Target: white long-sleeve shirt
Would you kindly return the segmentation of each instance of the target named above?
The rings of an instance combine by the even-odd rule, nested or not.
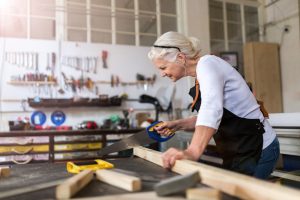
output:
[[[229,64],[221,58],[211,55],[205,55],[200,58],[197,65],[196,71],[201,93],[201,105],[197,117],[196,125],[202,125],[217,129],[219,128],[223,113],[223,107],[239,117],[250,119],[259,119],[264,125],[265,132],[263,135],[263,149],[273,142],[276,135],[269,123],[264,117],[260,110],[260,107],[245,81],[239,73]]]

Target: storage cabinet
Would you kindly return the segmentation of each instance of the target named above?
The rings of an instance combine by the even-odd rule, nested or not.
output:
[[[255,42],[251,42],[244,45],[244,69],[245,77],[246,81],[251,83],[253,91],[257,99],[264,102],[264,105],[269,113],[277,113],[283,111],[282,104],[281,74],[280,65],[279,45],[274,43]]]
[[[136,129],[116,130],[82,130],[60,131],[20,131],[0,132],[0,164],[22,164],[40,162],[59,162],[73,160],[90,160],[98,158],[97,152],[108,144],[115,142],[131,134],[134,134],[145,129],[141,128]],[[122,154],[111,154],[106,157],[122,157]]]

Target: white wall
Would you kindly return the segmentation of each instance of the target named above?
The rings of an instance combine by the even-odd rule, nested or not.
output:
[[[299,67],[300,59],[300,52],[299,19],[298,0],[280,0],[264,9],[263,13],[265,13],[263,22],[265,26],[262,37],[266,42],[279,43],[280,45],[280,52],[281,72],[282,84],[283,104],[284,112],[300,112],[300,65]],[[210,53],[209,23],[208,0],[186,0],[183,7],[184,9],[185,19],[184,26],[186,35],[198,37],[202,43],[203,54]],[[289,32],[287,33],[283,32],[285,26],[289,26]],[[261,1],[257,2],[265,2],[265,5],[269,4],[271,0]]]
[[[282,82],[283,104],[284,112],[299,112],[300,110],[300,66],[299,67],[300,59],[299,20],[298,0],[281,0],[265,8],[265,25],[266,23],[264,39],[268,42],[272,42],[280,44],[280,51],[281,73]],[[284,27],[289,27],[289,32],[284,32]],[[266,1],[266,5],[271,2]]]
[[[0,90],[0,112],[2,120],[16,120],[18,116],[25,116],[30,117],[34,109],[26,105],[24,111],[21,105],[22,100],[39,95],[33,90],[35,90],[33,86],[19,86],[8,84],[12,75],[20,75],[35,71],[11,64],[3,59],[4,52],[35,52],[39,54],[39,72],[50,73],[46,71],[47,61],[47,53],[54,52],[58,55],[65,56],[73,56],[82,57],[87,56],[91,57],[100,55],[100,62],[97,70],[97,74],[89,73],[84,73],[84,77],[89,77],[95,81],[99,80],[110,81],[112,75],[118,75],[123,82],[134,82],[136,79],[136,74],[139,73],[147,77],[151,77],[156,73],[157,79],[153,86],[149,86],[148,90],[144,90],[143,86],[124,86],[112,87],[108,84],[98,84],[100,94],[107,94],[110,96],[127,93],[130,99],[138,99],[141,94],[146,94],[156,97],[163,95],[158,93],[159,89],[168,87],[173,83],[166,78],[162,78],[159,73],[148,59],[147,54],[149,47],[140,47],[121,45],[93,44],[83,43],[65,42],[38,40],[34,40],[5,38],[0,38],[1,43],[0,50],[0,70],[1,74],[0,79],[1,83]],[[142,104],[138,102],[125,102],[122,107],[115,107],[106,108],[100,107],[84,107],[80,108],[76,107],[64,108],[39,108],[47,114],[48,119],[53,111],[59,109],[64,111],[67,115],[67,120],[65,125],[74,125],[84,120],[94,120],[100,123],[112,114],[119,114],[122,118],[122,110],[132,108],[138,111],[148,110],[154,119],[153,105],[149,104]],[[182,98],[182,93],[188,94],[187,81],[184,79],[175,84],[177,92],[174,101],[174,108],[186,108],[191,100],[188,96]],[[55,74],[58,78],[60,84],[62,78],[59,73],[63,71],[68,77],[72,76],[76,79],[80,78],[81,72],[61,64],[61,60],[57,57],[57,64]],[[66,90],[64,95],[57,93],[57,89],[63,85],[59,85],[52,88],[54,98],[72,98],[74,93],[70,90]],[[108,69],[102,68],[101,55],[102,50],[108,50]],[[86,90],[80,93],[80,97],[87,97],[94,98],[98,96]],[[40,87],[41,92],[39,96],[42,98],[50,98],[50,95],[43,92],[47,88],[44,86]],[[49,119],[45,125],[52,125]]]

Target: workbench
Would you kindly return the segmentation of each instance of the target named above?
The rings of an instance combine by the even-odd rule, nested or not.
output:
[[[9,177],[1,178],[0,183],[0,195],[10,190],[20,189],[43,184],[62,179],[70,178],[73,175],[66,171],[66,163],[34,163],[36,164],[16,165],[12,165],[11,170],[11,174]],[[159,166],[156,165],[140,158],[120,158],[116,159],[112,159],[106,160],[115,165],[115,170],[120,168],[120,172],[138,176],[142,179],[142,192],[151,191],[153,190],[153,185],[163,179],[176,175],[174,172],[168,171]],[[89,197],[128,193],[124,190],[105,184],[95,179],[78,193],[75,196],[75,198],[84,197]],[[20,199],[24,200],[29,199],[55,199],[55,186],[52,187],[11,197],[4,199]]]
[[[65,163],[34,163],[36,164],[16,165],[12,165],[11,170],[11,176],[0,179],[0,199],[15,200],[23,199],[21,200],[44,199],[55,199],[55,191],[56,185],[38,190],[3,198],[3,195],[8,192],[13,190],[19,192],[24,191],[28,189],[33,191],[36,186],[46,185],[52,182],[56,182],[61,180],[65,180],[73,175],[67,172]],[[164,179],[176,176],[177,174],[171,171],[167,170],[144,159],[136,157],[132,157],[130,158],[119,158],[106,160],[115,165],[114,170],[126,174],[139,177],[142,181],[142,187],[141,194],[147,194],[144,192],[152,192],[156,199],[164,198],[156,196],[153,191],[154,185]],[[108,197],[112,195],[125,194],[130,194],[127,191],[101,182],[96,179],[94,179],[84,188],[76,194],[73,198],[102,197]],[[166,199],[184,199],[184,193],[176,195],[172,195]],[[223,193],[222,194],[222,199],[229,200],[238,199]]]

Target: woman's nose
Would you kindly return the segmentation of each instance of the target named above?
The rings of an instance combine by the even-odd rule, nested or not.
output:
[[[161,72],[161,76],[164,77],[166,76],[166,73],[165,72]]]

